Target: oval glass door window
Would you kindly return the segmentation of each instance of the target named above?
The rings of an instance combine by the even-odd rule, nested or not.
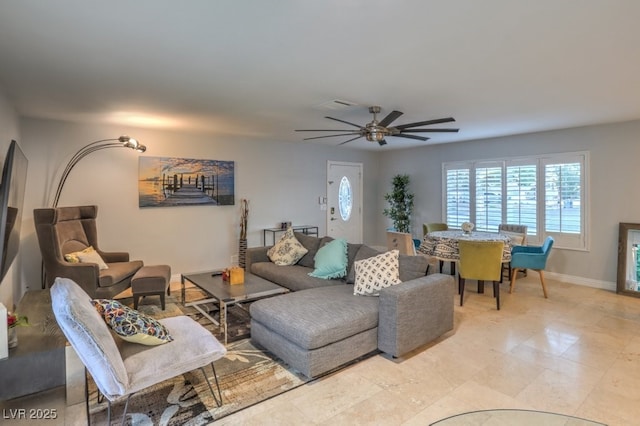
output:
[[[350,217],[352,210],[352,205],[353,201],[352,196],[352,189],[349,180],[346,176],[343,176],[340,182],[339,188],[338,201],[340,214],[343,221],[347,221]]]

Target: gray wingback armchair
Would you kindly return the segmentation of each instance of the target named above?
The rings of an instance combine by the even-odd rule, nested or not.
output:
[[[143,266],[143,262],[138,260],[130,261],[128,252],[105,252],[99,249],[96,224],[97,206],[77,206],[75,207],[47,208],[34,209],[34,219],[36,232],[44,265],[45,281],[49,288],[57,277],[70,278],[78,284],[93,298],[112,298],[130,286],[131,279],[136,272]],[[82,250],[90,246],[94,247],[109,268],[100,270],[97,264],[91,263],[70,263],[65,260],[64,255]]]

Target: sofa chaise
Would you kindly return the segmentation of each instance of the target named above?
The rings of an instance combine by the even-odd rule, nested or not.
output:
[[[379,350],[394,357],[400,357],[417,348],[430,342],[453,329],[453,313],[454,281],[450,275],[436,274],[426,275],[428,260],[422,256],[399,256],[399,268],[401,284],[383,288],[379,293],[379,297],[354,295],[354,262],[379,255],[379,251],[363,244],[348,244],[348,275],[338,280],[317,278],[307,275],[314,270],[314,257],[319,248],[331,241],[330,237],[321,238],[295,233],[296,238],[308,250],[307,254],[294,265],[280,266],[271,262],[267,253],[269,246],[247,249],[246,270],[251,273],[290,289],[290,293],[256,301],[250,307],[252,341],[270,351],[307,377],[316,377],[365,355]]]

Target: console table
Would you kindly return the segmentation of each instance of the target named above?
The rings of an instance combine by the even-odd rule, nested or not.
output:
[[[318,226],[302,225],[295,225],[291,227],[294,231],[309,235],[319,236],[319,230]],[[287,229],[277,228],[264,228],[263,231],[263,243],[266,247],[267,243],[267,233],[271,234],[272,243],[270,244],[275,244],[276,234],[281,232],[285,232]]]
[[[58,326],[51,308],[51,301],[49,289],[27,291],[24,295],[17,306],[17,312],[28,317],[30,325],[23,327],[17,327],[18,339],[18,346],[9,350],[9,358],[0,361],[0,401],[6,400],[65,385],[66,378],[65,357],[66,338]]]

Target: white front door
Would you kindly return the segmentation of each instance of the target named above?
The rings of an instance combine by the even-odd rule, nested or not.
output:
[[[327,182],[327,234],[334,238],[344,238],[351,243],[362,243],[363,236],[362,211],[362,163],[353,163],[328,161]]]

